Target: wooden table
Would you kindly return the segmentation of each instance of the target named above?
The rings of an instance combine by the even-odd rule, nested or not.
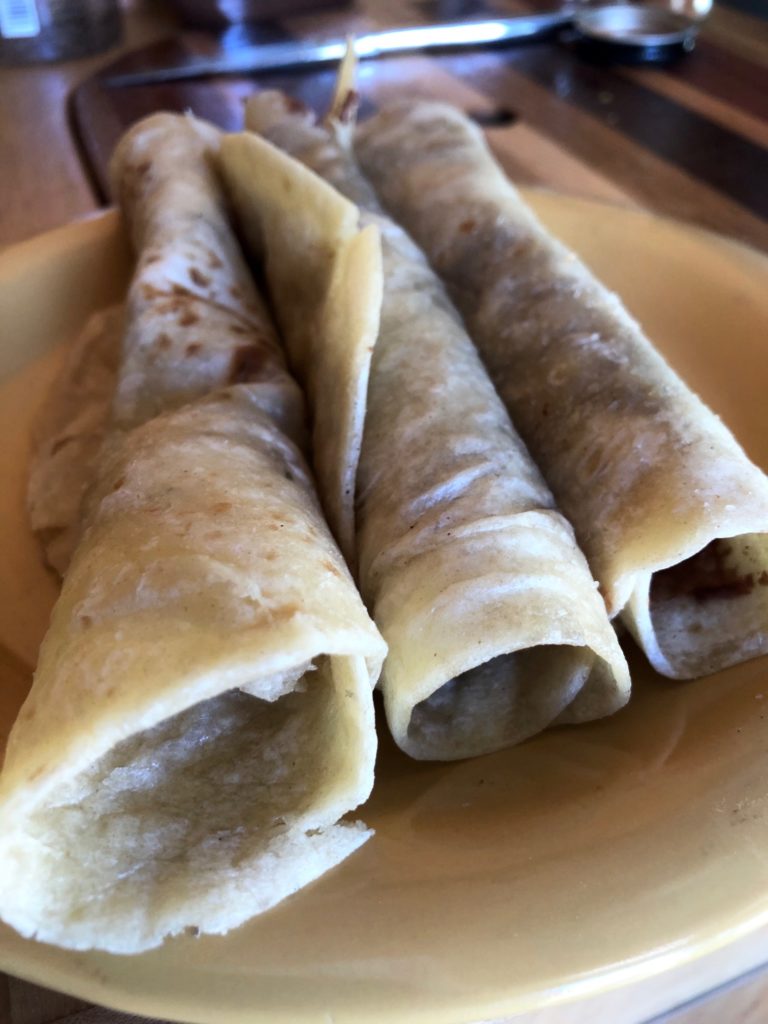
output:
[[[595,67],[567,48],[546,44],[429,59],[411,56],[381,63],[365,85],[368,102],[375,103],[396,88],[453,99],[487,124],[492,144],[510,173],[520,182],[675,216],[768,249],[768,24],[747,12],[768,9],[762,0],[732,0],[715,8],[694,54],[670,69]],[[173,36],[178,25],[169,11],[151,0],[135,0],[127,6],[122,50],[66,64],[0,70],[0,247],[92,211],[102,202],[109,145],[125,124],[156,107],[191,108],[229,127],[238,127],[243,96],[254,86],[245,79],[229,79],[111,95],[92,82],[79,90],[73,114],[85,136],[76,142],[66,100],[72,89],[125,51]],[[677,1024],[764,1024],[768,1015],[768,949],[768,927],[693,964],[605,996],[515,1018],[521,1024],[638,1024],[652,1020]],[[534,0],[399,0],[386,4],[362,4],[341,14],[301,16],[268,30],[268,35],[300,35],[319,29],[477,16],[536,7]],[[0,974],[0,1024],[123,1024],[138,1019],[99,1008]],[[320,103],[329,92],[333,76],[324,72],[299,77],[275,76],[270,81]],[[209,49],[210,41],[186,35],[132,62],[146,64],[175,54]]]

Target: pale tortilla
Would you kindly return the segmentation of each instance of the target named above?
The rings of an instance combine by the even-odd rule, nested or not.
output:
[[[156,946],[165,936],[186,930],[221,933],[273,905],[347,856],[370,835],[361,825],[336,824],[341,816],[366,799],[371,788],[376,744],[370,691],[383,648],[325,525],[302,456],[278,428],[257,385],[239,385],[111,438],[104,450],[82,540],[66,576],[40,656],[34,684],[11,734],[0,784],[0,914],[23,935],[73,948],[129,953]]]
[[[291,362],[306,390],[313,419],[312,432],[313,462],[329,523],[350,564],[354,559],[354,487],[362,437],[370,361],[378,330],[382,285],[381,255],[377,230],[373,225],[359,231],[359,210],[312,172],[264,140],[247,133],[228,136],[221,146],[221,165],[240,223],[254,253],[263,256],[270,293]]]
[[[61,575],[65,572],[79,539],[81,522],[81,505],[86,490],[92,479],[111,410],[124,323],[123,306],[116,306],[94,314],[66,353],[62,366],[39,412],[34,426],[27,492],[27,507],[30,526],[40,541],[47,564]]]
[[[368,796],[372,785],[376,743],[371,692],[387,649],[367,614],[324,519],[299,447],[303,432],[302,397],[284,365],[263,302],[258,316],[238,317],[244,328],[240,342],[254,357],[237,370],[242,383],[205,393],[232,377],[215,369],[224,309],[214,297],[193,296],[200,346],[176,386],[164,348],[130,322],[147,307],[130,303],[113,422],[100,449],[95,482],[86,495],[83,532],[44,641],[32,689],[11,734],[0,784],[0,916],[23,934],[71,948],[136,953],[182,931],[221,933],[262,912],[337,864],[371,835],[364,826],[339,820]],[[198,158],[188,120],[165,125],[147,159],[155,186],[126,214],[140,224],[152,222],[151,205],[161,200],[164,243],[174,263],[173,170],[162,149],[169,137],[176,157]],[[126,428],[119,385],[144,367]],[[230,242],[221,242],[221,283],[237,278],[240,257],[227,264]],[[140,258],[132,292],[146,284]],[[186,240],[186,219],[179,218],[177,245]],[[183,201],[190,174],[180,175]],[[129,138],[144,139],[141,123]]]

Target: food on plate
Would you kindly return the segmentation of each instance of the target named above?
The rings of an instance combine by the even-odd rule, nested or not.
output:
[[[413,234],[449,287],[514,422],[569,520],[601,586],[611,616],[620,614],[657,671],[675,678],[699,677],[768,651],[768,482],[717,417],[680,381],[615,296],[599,283],[579,259],[545,231],[492,158],[479,129],[457,110],[445,104],[407,99],[388,106],[362,125],[356,136],[356,153],[387,209]]]
[[[258,293],[229,224],[225,202],[213,163],[222,135],[214,126],[195,118],[162,113],[144,119],[128,131],[117,145],[110,167],[113,190],[126,217],[138,262],[127,296],[127,323],[113,413],[115,424],[125,428],[233,381],[248,379],[257,371],[264,381],[270,368],[282,367],[281,349],[262,298]]]
[[[254,254],[263,263],[273,305],[292,366],[306,389],[312,420],[313,462],[329,522],[350,564],[355,563],[354,492],[362,438],[371,355],[378,332],[382,290],[381,246],[376,226],[359,227],[360,210],[305,167],[254,135],[227,135],[221,146],[221,165],[241,227]]]
[[[30,526],[40,541],[47,564],[62,576],[70,560],[80,535],[82,499],[94,475],[98,455],[110,415],[124,322],[124,312],[121,304],[96,313],[90,318],[81,333],[67,351],[61,368],[34,424],[27,490],[27,508]]]
[[[338,818],[366,799],[372,785],[375,741],[370,690],[383,651],[317,506],[303,459],[271,415],[271,401],[255,385],[241,384],[111,437],[102,458],[83,537],[67,574],[40,657],[35,682],[12,733],[0,782],[0,915],[23,934],[70,947],[132,952],[157,945],[165,935],[188,929],[221,933],[279,901],[347,856],[370,835],[362,826]]]
[[[313,115],[278,93],[260,93],[249,100],[246,124],[301,160],[363,209],[363,223],[380,232],[383,248],[384,283],[380,330],[373,353],[357,486],[356,509],[356,554],[362,591],[390,648],[382,679],[389,724],[399,746],[416,758],[452,759],[483,753],[520,741],[553,723],[582,721],[612,713],[626,701],[630,687],[627,666],[582,554],[511,423],[443,287],[411,239],[384,215],[344,143],[344,124],[319,125]],[[245,154],[267,151],[267,143],[248,135],[229,138],[222,147],[224,165],[241,219],[251,222],[251,237],[263,239],[269,279],[271,238],[282,238],[280,224],[269,224],[270,206]],[[276,153],[275,165],[284,169],[278,180],[290,182],[290,158]],[[334,397],[330,391],[313,396],[321,405]],[[282,295],[274,293],[279,315]],[[312,348],[310,360],[323,354]]]
[[[215,211],[221,202],[210,177],[211,222],[190,228],[186,205],[200,133],[213,137],[199,122],[165,116],[164,130],[143,151],[141,181],[151,183],[142,197],[133,191],[125,209],[136,239],[155,206],[161,230],[147,235],[164,255],[154,264],[141,248],[131,291],[113,422],[100,449],[94,481],[86,496],[82,532],[42,647],[33,686],[10,736],[0,784],[0,917],[24,935],[72,948],[138,953],[181,931],[222,933],[280,901],[345,858],[371,835],[361,823],[340,819],[369,796],[376,746],[371,692],[387,649],[367,613],[325,522],[299,444],[303,435],[302,398],[285,366],[263,302],[251,300],[236,313],[238,344],[221,363],[194,350],[180,391],[174,385],[167,353],[181,354],[181,331],[195,329],[189,344],[216,347],[222,312],[221,300],[243,264]],[[160,311],[163,332],[176,331],[169,346],[159,343],[140,295],[147,267],[156,275],[154,288],[173,290],[175,273],[188,274],[205,249],[218,257],[216,290],[191,296],[183,283],[177,313]],[[167,160],[164,138],[172,140],[173,161]],[[190,229],[205,241],[191,247]],[[192,308],[197,321],[183,324]]]

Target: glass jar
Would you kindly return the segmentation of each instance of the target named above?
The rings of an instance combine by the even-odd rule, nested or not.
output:
[[[121,19],[117,0],[0,0],[0,64],[13,64],[72,59],[99,52],[117,43],[121,33]]]

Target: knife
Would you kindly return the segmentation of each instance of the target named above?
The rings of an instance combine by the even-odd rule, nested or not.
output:
[[[367,33],[355,38],[354,45],[358,59],[368,59],[390,54],[437,49],[468,47],[536,37],[567,25],[572,19],[576,6],[567,6],[551,12],[477,21],[406,27]],[[244,46],[222,56],[194,58],[180,65],[112,75],[104,80],[109,87],[157,84],[212,75],[232,75],[336,63],[344,56],[348,41],[339,39],[324,41],[311,40]]]

